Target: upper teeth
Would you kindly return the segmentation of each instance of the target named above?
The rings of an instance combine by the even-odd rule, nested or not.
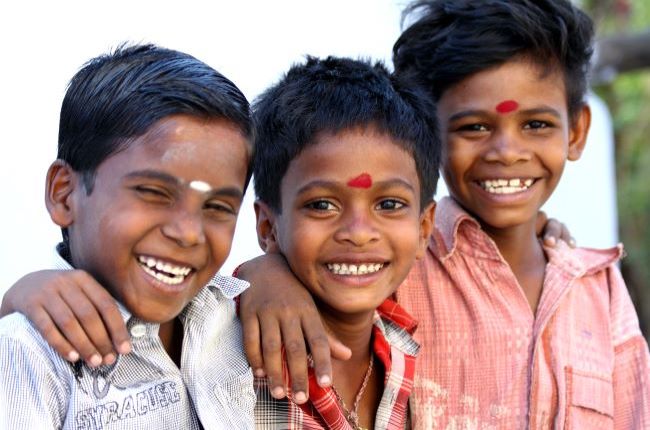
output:
[[[500,194],[509,194],[523,191],[529,188],[533,184],[534,180],[532,179],[524,179],[517,178],[513,179],[497,179],[481,181],[480,184],[482,188],[491,193]]]
[[[192,268],[187,266],[180,266],[172,264],[168,262],[162,261],[149,256],[138,256],[138,261],[145,272],[154,277],[161,282],[173,285],[180,284],[192,270]]]
[[[328,263],[327,266],[329,270],[335,274],[340,275],[360,275],[377,272],[383,267],[383,263],[371,263],[357,264],[335,263]]]

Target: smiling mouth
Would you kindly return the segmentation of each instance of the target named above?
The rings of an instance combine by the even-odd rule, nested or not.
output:
[[[515,178],[511,179],[494,179],[478,181],[479,186],[489,193],[494,194],[512,194],[522,192],[526,190],[532,186],[535,180],[531,178]]]
[[[329,271],[337,275],[350,276],[356,276],[369,274],[378,272],[380,270],[384,267],[384,263],[365,263],[361,264],[345,263],[328,263],[327,267]]]
[[[138,258],[138,262],[145,272],[159,281],[168,285],[177,285],[182,283],[192,271],[192,267],[173,264],[167,261],[160,260],[153,257],[140,255]]]

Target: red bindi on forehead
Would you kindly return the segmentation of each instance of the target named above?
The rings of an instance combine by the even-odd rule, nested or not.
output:
[[[356,188],[362,188],[366,189],[372,187],[372,179],[370,175],[366,173],[363,173],[358,176],[349,180],[347,183],[348,186]]]
[[[500,103],[496,106],[496,111],[501,114],[504,114],[509,113],[518,109],[519,105],[516,101],[512,100],[507,100]]]

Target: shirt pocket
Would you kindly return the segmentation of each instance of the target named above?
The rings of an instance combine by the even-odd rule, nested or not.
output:
[[[564,429],[614,429],[613,415],[614,403],[612,380],[595,373],[578,370],[571,367],[566,367],[566,394],[567,402]]]
[[[228,414],[233,429],[249,429],[254,428],[253,419],[254,408],[256,403],[256,397],[253,385],[253,376],[252,371],[249,367],[246,372],[221,382],[213,387],[213,392],[218,402]]]

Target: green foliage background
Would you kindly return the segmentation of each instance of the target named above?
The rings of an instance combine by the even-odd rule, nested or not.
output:
[[[600,85],[594,88],[598,95],[603,98],[609,107],[614,121],[620,240],[625,244],[628,256],[622,261],[622,271],[635,304],[646,339],[650,337],[650,69],[622,74],[610,83]],[[650,0],[591,0],[582,2],[582,6],[592,17],[596,23],[598,37],[615,34],[641,32],[650,27]]]

